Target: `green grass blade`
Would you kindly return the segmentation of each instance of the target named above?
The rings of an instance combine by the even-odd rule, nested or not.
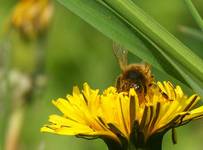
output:
[[[161,67],[154,56],[153,55],[144,45],[139,39],[133,32],[132,28],[124,22],[113,13],[110,11],[105,7],[95,0],[58,0],[60,3],[82,18],[87,22],[104,34],[113,40],[123,45],[127,48],[133,53],[137,55],[139,57],[145,60],[149,63],[155,66],[159,69],[161,69]]]
[[[201,81],[192,74],[185,69],[185,67],[180,64],[172,59],[160,49],[157,46],[157,48],[162,55],[163,56],[173,65],[175,69],[179,71],[183,78],[188,82],[192,89],[194,89],[194,91],[196,91],[202,98],[203,96],[203,91],[202,86],[203,88],[203,82]]]
[[[113,40],[123,45],[124,46],[131,52],[140,58],[149,63],[162,72],[165,72],[156,57],[151,50],[147,49],[137,36],[137,35],[133,29],[127,24],[120,19],[113,13],[108,9],[96,1],[94,0],[57,0],[64,6],[69,9],[77,15],[84,19],[85,21],[89,23],[101,32],[106,35]]]
[[[185,0],[185,2],[189,10],[197,24],[202,31],[203,31],[203,21],[200,15],[197,10],[193,4],[191,0]]]
[[[159,53],[166,58],[165,62],[160,63],[170,62],[173,66],[176,69],[192,88],[202,95],[202,85],[196,83],[202,83],[201,79],[203,76],[200,76],[203,70],[201,69],[202,59],[197,56],[173,36],[169,33],[162,27],[152,19],[148,16],[130,0],[124,1],[120,0],[116,1],[104,0],[101,3],[101,0],[58,0],[60,3],[82,18],[108,37],[121,44],[127,48],[133,53],[140,58],[145,60],[158,70],[166,74],[166,72],[159,63],[158,59],[159,59],[153,51],[143,45],[143,39],[145,39],[152,45],[157,48]],[[110,7],[109,2],[110,3],[113,4],[119,2],[119,6]],[[171,72],[171,75],[176,77],[176,72],[174,76]],[[191,72],[195,72],[192,76]],[[129,6],[130,3],[134,6]],[[184,66],[185,63],[189,66]],[[129,3],[126,5],[122,3]],[[109,3],[103,3],[108,1]],[[176,58],[175,60],[170,58]],[[137,10],[137,14],[135,13]],[[180,79],[176,78],[180,81]]]
[[[115,1],[109,0],[103,0],[104,3],[110,7],[113,12],[119,16],[125,21],[133,27],[141,32],[152,41],[162,49],[167,55],[171,55],[171,57],[176,58],[179,62],[182,65],[190,71],[188,72],[193,72],[202,82],[203,80],[203,70],[202,68],[203,64],[203,60],[192,52],[192,51],[183,44],[178,40],[171,34],[154,20],[149,16],[145,14],[146,13],[142,10],[130,0],[119,0]]]

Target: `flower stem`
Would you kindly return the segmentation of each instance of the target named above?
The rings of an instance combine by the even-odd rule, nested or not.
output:
[[[24,115],[24,107],[25,106],[21,105],[15,109],[11,115],[8,126],[8,130],[6,136],[5,150],[17,150],[19,146],[19,137],[21,132],[22,126]]]
[[[136,150],[162,150],[162,146],[163,134],[157,134],[152,136],[147,140],[146,144],[145,144]]]
[[[135,143],[132,143],[136,141],[132,141],[126,145],[127,144],[125,144],[121,146],[119,143],[112,140],[104,140],[108,147],[108,150],[162,150],[162,146],[163,134],[157,134],[155,135],[150,137],[145,144],[137,143],[135,146]]]
[[[150,140],[149,141],[146,146],[146,150],[162,150],[162,138],[164,137],[156,137]]]
[[[1,83],[4,83],[3,88],[2,106],[4,106],[2,114],[2,120],[4,120],[0,126],[2,131],[1,130],[3,136],[2,139],[5,135],[5,127],[6,129],[8,119],[7,119],[10,114],[9,115],[11,108],[11,91],[9,78],[10,68],[11,51],[10,40],[10,35],[12,31],[11,32],[10,27],[7,31],[6,29],[5,32],[4,38],[1,43],[0,47],[2,55],[0,64],[0,68],[2,71],[3,77]],[[5,140],[1,140],[1,145],[3,145],[4,141]]]
[[[33,89],[33,93],[30,95],[32,96],[31,99],[38,99],[40,96],[41,98],[42,90],[43,92],[46,84],[45,67],[45,51],[46,39],[46,35],[44,35],[42,36],[37,38],[35,42],[35,68],[32,75]]]

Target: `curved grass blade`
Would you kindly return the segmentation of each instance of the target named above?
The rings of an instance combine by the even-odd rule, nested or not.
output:
[[[199,81],[199,78],[202,79],[202,76],[200,77],[202,70],[200,66],[190,69],[190,67],[196,64],[202,64],[202,60],[191,51],[173,36],[167,32],[161,27],[156,25],[158,24],[148,16],[146,17],[144,13],[144,22],[139,23],[139,21],[143,21],[142,11],[138,7],[138,15],[141,15],[141,18],[133,18],[135,17],[132,11],[135,11],[134,8],[129,10],[124,7],[120,10],[125,10],[123,14],[114,10],[114,8],[109,8],[108,3],[104,5],[104,1],[108,1],[110,3],[118,2],[119,3],[129,3],[134,5],[130,0],[126,1],[120,1],[122,0],[114,1],[104,0],[100,1],[94,0],[57,0],[66,7],[89,23],[96,28],[101,32],[106,35],[110,38],[119,43],[123,45],[133,53],[139,57],[145,60],[152,65],[157,69],[162,72],[166,73],[163,69],[153,52],[145,47],[140,39],[140,35],[146,39],[150,43],[155,47],[159,48],[159,52],[166,55],[168,59],[167,59],[180,74],[186,79],[188,79],[185,72],[181,67],[176,65],[177,63],[185,67],[184,64],[189,64],[186,71],[190,73],[194,71],[195,80],[189,76],[191,81],[186,80],[190,86],[200,93],[202,93],[201,85],[197,85],[195,81]],[[150,28],[152,24],[155,29],[160,28],[161,31],[155,32]],[[192,56],[190,61],[188,63],[188,56],[182,54],[188,54]],[[178,61],[180,60],[182,61],[173,63],[176,61],[170,58],[179,58]],[[130,13],[132,18],[126,18],[126,14]],[[138,21],[133,22],[133,19],[138,19]],[[145,27],[138,28],[137,26],[143,26]],[[191,63],[194,59],[196,63]],[[197,76],[197,70],[199,74]],[[162,36],[162,32],[164,33]],[[166,37],[162,37],[166,35]],[[120,6],[123,7],[123,5]],[[131,8],[131,6],[128,7]],[[145,24],[148,23],[148,25]]]
[[[132,26],[141,35],[150,43],[166,58],[168,62],[173,65],[173,66],[181,75],[193,89],[203,96],[203,91],[202,87],[203,83],[203,70],[202,68],[203,64],[203,60],[192,52],[192,51],[179,41],[156,22],[151,18],[148,16],[138,7],[131,1],[130,0],[126,1],[118,0],[119,1],[102,0],[105,5],[107,5],[111,11],[118,15],[121,18]],[[196,65],[200,65],[201,66],[196,66]]]
[[[140,40],[134,33],[133,29],[119,18],[107,8],[99,3],[98,1],[94,0],[58,0],[60,3],[90,24],[104,34],[114,41],[115,41],[125,46],[128,50],[149,63],[153,65],[158,69],[160,69],[163,71],[162,67],[153,55],[150,50],[148,50]]]
[[[197,24],[202,31],[203,31],[203,21],[200,15],[197,10],[193,4],[191,0],[185,0],[185,2],[189,10]]]
[[[164,28],[153,19],[149,16],[132,1],[130,0],[119,0],[115,1],[109,0],[101,0],[104,1],[100,4],[105,3],[110,9],[110,10],[116,14],[135,29],[139,30],[141,32],[152,41],[162,49],[167,55],[171,55],[173,58],[177,58],[180,64],[184,66],[189,72],[193,72],[198,79],[202,81],[203,81],[203,71],[202,67],[203,65],[203,61],[200,57],[196,55],[188,48],[182,43],[178,40]]]

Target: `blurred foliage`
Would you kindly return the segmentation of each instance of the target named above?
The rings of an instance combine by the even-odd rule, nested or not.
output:
[[[113,84],[120,71],[117,62],[114,57],[112,50],[112,41],[104,36],[89,25],[59,4],[55,2],[55,11],[53,23],[49,30],[46,49],[46,73],[49,80],[47,88],[44,92],[43,98],[35,101],[28,106],[21,137],[21,150],[53,150],[58,149],[63,150],[67,149],[72,150],[99,149],[107,149],[101,140],[88,141],[83,139],[76,139],[75,137],[61,136],[40,133],[39,130],[46,120],[47,122],[47,116],[53,112],[58,113],[58,111],[51,105],[51,100],[60,97],[65,97],[67,93],[70,93],[73,85],[77,85],[82,86],[82,83],[87,81],[92,87],[103,89],[108,86]],[[186,26],[194,28],[198,28],[186,7],[183,1],[172,0],[170,1],[154,0],[148,1],[138,0],[134,0],[136,3],[182,41],[196,52],[200,52],[199,49],[203,49],[202,41],[186,35],[180,31],[180,26]],[[170,137],[170,131],[164,139],[163,149],[166,150],[182,150],[180,149],[189,150],[193,149],[196,150],[202,149],[202,144],[201,137],[203,137],[203,129],[202,125],[203,121],[199,120],[178,129],[178,144],[173,146]],[[33,56],[34,45],[31,43],[25,43],[17,33],[14,33],[11,40],[12,44],[12,67],[29,73],[34,65]],[[0,5],[0,39],[3,39],[3,33],[5,22],[9,20],[9,16],[17,0],[1,0]],[[194,3],[202,16],[203,16],[203,0],[196,0]],[[139,62],[140,60],[130,55],[130,62]],[[156,78],[161,79],[168,80],[167,78],[156,73]],[[0,140],[1,142],[3,137],[1,135]],[[203,52],[198,54],[202,56]],[[1,123],[5,120],[0,120]]]

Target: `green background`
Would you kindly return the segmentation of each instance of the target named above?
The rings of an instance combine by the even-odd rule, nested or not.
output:
[[[51,100],[60,97],[64,97],[67,93],[71,93],[72,87],[74,85],[78,85],[81,87],[84,82],[88,82],[93,88],[103,89],[114,84],[120,70],[112,50],[112,41],[103,35],[78,17],[73,14],[58,3],[54,1],[55,7],[54,17],[50,28],[48,32],[47,44],[45,49],[46,55],[46,73],[48,77],[48,84],[46,90],[43,91],[43,96],[41,99],[37,99],[27,107],[22,132],[21,134],[20,149],[25,150],[55,150],[57,149],[64,150],[107,149],[104,143],[100,140],[96,140],[90,141],[68,136],[61,136],[44,133],[40,133],[39,130],[42,125],[47,122],[49,114],[58,113],[60,112],[51,104]],[[192,38],[184,34],[180,30],[181,26],[185,26],[197,28],[194,21],[182,0],[172,0],[168,1],[164,0],[133,0],[150,15],[154,17],[157,21],[165,27],[193,50],[203,49],[203,41]],[[202,150],[203,126],[203,120],[197,120],[177,129],[177,133],[178,145],[173,145],[171,141],[170,131],[164,138],[163,150]],[[12,58],[11,62],[13,68],[26,72],[30,72],[33,68],[33,55],[34,47],[31,43],[26,43],[14,32],[11,39],[12,45]],[[0,0],[0,25],[1,41],[4,37],[3,33],[5,22],[9,19],[12,9],[17,1],[11,0]],[[203,0],[194,0],[194,2],[203,17]],[[139,62],[139,60],[130,54],[130,62]],[[169,80],[167,78],[157,75],[157,79]],[[4,122],[6,120],[0,120],[0,123]],[[1,135],[0,140],[2,142],[2,137]],[[203,53],[198,54],[203,56]]]

